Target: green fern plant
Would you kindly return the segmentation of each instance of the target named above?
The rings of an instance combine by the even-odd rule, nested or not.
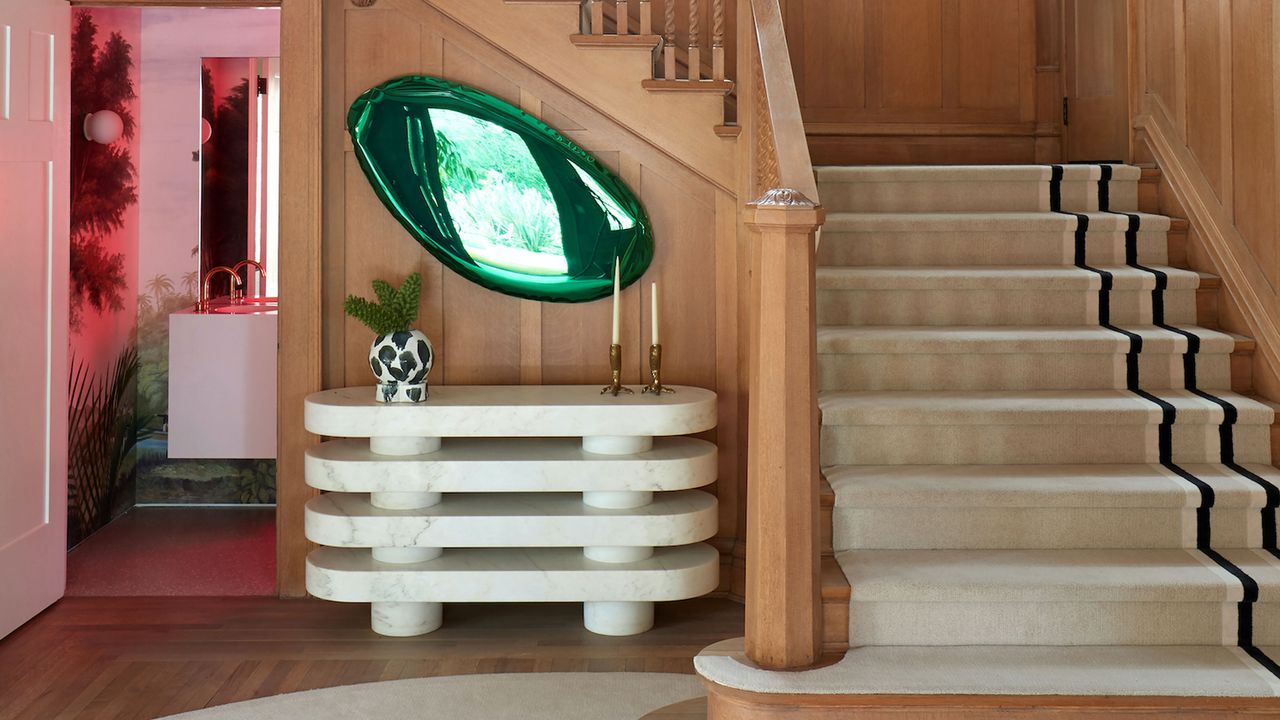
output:
[[[409,330],[417,318],[422,281],[420,273],[414,272],[406,278],[398,289],[383,280],[373,280],[372,285],[377,298],[376,302],[354,295],[349,295],[344,302],[344,308],[347,313],[364,324],[380,336],[402,331]]]

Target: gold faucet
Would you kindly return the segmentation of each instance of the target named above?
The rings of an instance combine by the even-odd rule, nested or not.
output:
[[[198,307],[199,312],[207,314],[210,310],[210,285],[212,280],[217,274],[225,272],[230,275],[231,279],[229,283],[231,295],[235,293],[237,288],[241,283],[238,275],[231,268],[224,266],[218,266],[208,271],[203,280],[199,306]]]
[[[259,262],[251,259],[247,259],[239,262],[232,269],[233,273],[239,278],[239,273],[241,268],[247,266],[251,266],[256,269],[260,281],[265,285],[266,275],[264,268]],[[233,286],[231,293],[231,302],[236,303],[243,302],[244,294],[243,287],[247,286],[249,278],[246,274],[243,286],[237,287]]]

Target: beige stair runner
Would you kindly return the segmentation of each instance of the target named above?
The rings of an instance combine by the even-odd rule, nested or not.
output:
[[[1270,466],[1272,409],[1229,390],[1233,336],[1195,326],[1199,273],[1167,266],[1169,219],[1137,212],[1137,167],[1083,166],[818,168],[817,177],[829,215],[818,257],[818,337],[822,468],[835,493],[833,545],[851,588],[848,654],[836,665],[801,673],[767,673],[737,662],[733,643],[710,649],[696,661],[701,674],[720,684],[758,692],[1271,696],[1280,694],[1280,671],[1269,648],[1280,646],[1280,558],[1274,534],[1280,472]]]

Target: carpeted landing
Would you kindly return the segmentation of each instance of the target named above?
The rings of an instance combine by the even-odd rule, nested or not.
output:
[[[705,694],[696,676],[656,673],[525,673],[448,676],[351,685],[268,697],[171,716],[171,720],[385,720],[393,718],[412,718],[416,720],[638,720],[651,712]]]
[[[1139,169],[1130,166],[1072,166],[819,168],[820,194],[829,213],[818,254],[818,337],[822,466],[835,495],[833,550],[851,586],[849,652],[840,663],[810,672],[786,674],[753,670],[731,642],[709,650],[696,660],[699,673],[726,686],[771,693],[1280,696],[1280,554],[1275,545],[1280,474],[1271,464],[1272,408],[1231,391],[1230,356],[1240,337],[1196,326],[1199,272],[1168,266],[1169,219],[1137,212]]]

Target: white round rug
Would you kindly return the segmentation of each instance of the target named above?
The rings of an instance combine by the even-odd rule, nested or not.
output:
[[[173,720],[387,720],[397,718],[424,720],[636,720],[657,709],[706,694],[696,675],[653,673],[526,673],[447,676],[341,686],[262,698],[169,716]]]

